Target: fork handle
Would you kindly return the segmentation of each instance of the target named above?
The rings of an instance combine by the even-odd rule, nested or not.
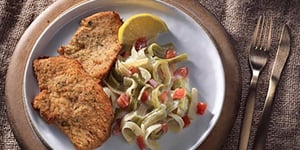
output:
[[[271,112],[271,108],[272,104],[276,89],[277,81],[278,80],[270,80],[267,95],[264,106],[262,115],[259,122],[255,137],[254,142],[254,150],[263,150],[265,146],[265,142],[267,137],[268,125],[269,120]]]
[[[255,100],[256,90],[259,73],[257,72],[253,72],[252,79],[251,79],[249,91],[247,101],[245,112],[243,119],[241,133],[240,135],[239,150],[247,150],[249,138],[250,136],[251,127],[253,115],[255,104]]]

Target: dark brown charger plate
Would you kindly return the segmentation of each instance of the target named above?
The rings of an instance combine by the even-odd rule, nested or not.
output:
[[[24,107],[23,82],[24,73],[26,62],[33,47],[37,39],[50,23],[58,16],[66,10],[82,2],[81,0],[75,0],[71,1],[58,1],[54,3],[41,14],[27,29],[18,43],[11,60],[7,74],[5,91],[6,97],[7,111],[12,128],[16,138],[20,145],[24,149],[47,149],[47,148],[36,134],[31,124]],[[224,143],[234,123],[239,105],[241,90],[241,82],[240,69],[235,52],[230,42],[229,36],[221,25],[212,14],[207,11],[197,0],[162,0],[178,8],[188,14],[204,28],[214,41],[213,41],[217,47],[222,60],[222,62],[225,72],[225,97],[221,115],[217,123],[205,141],[200,145],[199,149],[220,149]]]

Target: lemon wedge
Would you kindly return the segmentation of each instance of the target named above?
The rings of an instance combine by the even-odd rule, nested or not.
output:
[[[137,14],[132,16],[127,19],[119,29],[118,35],[118,39],[121,44],[126,45],[133,45],[133,44],[137,39],[142,37],[147,39],[147,40],[155,38],[158,34],[158,33],[169,32],[168,28],[166,24],[162,19],[157,16],[151,14],[145,13],[141,13],[143,14]]]

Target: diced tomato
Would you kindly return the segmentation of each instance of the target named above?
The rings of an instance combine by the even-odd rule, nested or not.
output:
[[[145,143],[144,142],[143,136],[139,135],[138,137],[137,135],[137,140],[136,138],[138,146],[140,150],[144,150],[146,147]]]
[[[132,66],[131,66],[127,69],[129,70],[131,74],[137,73],[138,71],[138,69],[136,67]]]
[[[146,102],[149,98],[149,92],[145,90],[145,92],[144,90],[141,96],[141,100],[142,102]]]
[[[121,132],[121,119],[117,119],[113,127],[113,134],[115,135],[119,135]]]
[[[159,100],[162,102],[160,103],[165,103],[166,100],[167,102],[168,96],[168,91],[167,90],[163,91],[159,96]]]
[[[173,49],[169,49],[166,51],[165,58],[170,59],[168,58],[172,58],[176,56],[176,51]]]
[[[186,115],[182,117],[182,118],[184,122],[184,128],[189,126],[191,123],[191,122],[190,118]]]
[[[130,96],[128,96],[124,93],[122,93],[117,100],[117,103],[120,108],[124,108],[128,106],[129,104],[129,99],[130,101],[129,97]]]
[[[182,99],[185,95],[186,94],[186,90],[183,88],[176,88],[174,91],[173,95],[173,99],[176,100]]]
[[[161,126],[162,124],[162,131],[165,133],[169,132],[168,131],[168,127],[166,123],[162,123]]]
[[[151,85],[151,86],[155,88],[156,87],[158,86],[157,80],[156,82],[154,79],[151,79],[146,82]]]
[[[140,37],[142,38],[138,38],[135,43],[135,49],[138,50],[139,50],[147,46],[147,39],[144,37]]]
[[[204,114],[207,108],[207,104],[203,102],[199,102],[198,104],[197,102],[197,114],[202,115]]]
[[[175,70],[174,72],[174,76],[180,76],[184,78],[186,78],[188,76],[189,70],[188,72],[188,67],[184,66],[186,67],[181,67]]]

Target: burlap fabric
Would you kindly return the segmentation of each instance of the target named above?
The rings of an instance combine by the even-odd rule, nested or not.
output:
[[[260,15],[272,16],[274,20],[274,30],[272,48],[270,54],[270,58],[265,68],[262,73],[258,83],[258,89],[256,106],[252,131],[250,141],[250,149],[251,149],[256,128],[262,109],[268,85],[268,80],[275,55],[282,23],[287,23],[291,29],[292,43],[290,56],[284,70],[275,96],[266,144],[266,150],[300,150],[300,91],[300,46],[299,42],[300,22],[300,2],[296,0],[221,0],[217,1],[207,0],[198,0],[201,4],[214,14],[229,34],[237,54],[241,66],[242,82],[242,94],[238,116],[225,144],[224,143],[223,149],[233,150],[238,149],[238,144],[241,122],[243,114],[251,76],[248,60],[247,48],[258,17]],[[44,10],[56,0],[1,0],[0,3],[0,57],[1,61],[0,66],[0,78],[1,76],[0,86],[0,149],[20,149],[10,127],[6,113],[5,98],[5,86],[6,72],[15,47],[18,41],[26,29],[35,18]]]

